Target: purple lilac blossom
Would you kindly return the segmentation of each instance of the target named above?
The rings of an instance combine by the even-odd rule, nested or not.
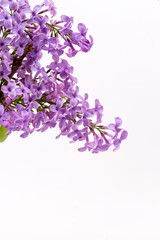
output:
[[[4,128],[6,125],[8,119],[9,121],[9,115],[6,111],[5,113],[5,109],[3,105],[0,105],[0,125],[5,125]]]
[[[6,29],[11,29],[12,28],[11,19],[11,18],[7,10],[5,8],[3,12],[0,12],[0,21],[2,21]]]
[[[103,152],[108,150],[112,145],[115,152],[120,146],[121,142],[127,138],[128,132],[121,128],[122,120],[118,117],[115,118],[115,122],[106,126],[102,125],[103,107],[98,99],[95,100],[95,107],[90,107],[88,100],[88,93],[81,97],[77,83],[77,79],[73,74],[74,69],[69,63],[66,56],[70,58],[81,52],[88,52],[93,45],[93,40],[92,36],[88,35],[88,29],[82,22],[77,25],[78,32],[72,31],[73,17],[62,15],[60,19],[55,19],[56,11],[54,3],[50,0],[44,0],[41,5],[36,5],[32,10],[28,0],[0,0],[0,98],[0,124],[8,129],[8,135],[15,131],[21,131],[21,137],[24,138],[35,131],[39,131],[43,132],[50,128],[59,127],[60,132],[56,138],[63,136],[67,136],[71,143],[78,141],[85,143],[78,150],[81,152],[88,150],[94,153]],[[41,66],[40,60],[43,56],[44,52],[51,56],[52,61],[45,66]]]
[[[1,90],[2,90],[5,95],[6,93],[6,96],[11,98],[11,99],[15,98],[16,94],[15,87],[16,89],[16,83],[14,81],[10,81],[7,85],[8,86],[2,86]]]

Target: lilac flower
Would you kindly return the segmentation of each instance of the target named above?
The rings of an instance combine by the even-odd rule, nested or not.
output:
[[[25,28],[25,25],[23,24],[18,24],[16,23],[12,29],[12,33],[17,34],[17,40],[21,37],[23,36]]]
[[[10,81],[7,85],[8,86],[2,86],[1,89],[3,92],[4,93],[12,99],[14,99],[16,95],[16,90],[15,92],[16,84],[14,81]]]
[[[18,96],[23,95],[23,98],[25,103],[28,102],[29,98],[29,93],[31,93],[31,91],[21,83],[21,85],[20,83],[21,87],[17,87],[15,90],[15,91]]]
[[[52,0],[44,0],[44,4],[43,2],[42,7],[43,5],[48,6],[48,10],[50,13],[52,18],[53,17],[56,15],[56,9],[55,11],[56,8]]]
[[[89,35],[90,40],[86,39],[82,39],[80,43],[81,50],[84,52],[88,52],[91,48],[93,45],[93,38],[90,36]]]
[[[16,10],[18,6],[18,3],[13,0],[8,0],[10,10],[11,9],[12,10]]]
[[[48,65],[47,64],[47,68],[54,70],[56,70],[58,68],[59,56],[57,52],[55,52],[52,57],[52,58],[54,61],[50,63],[52,64]]]
[[[4,108],[3,105],[0,105],[0,125],[2,125],[3,121]]]
[[[12,7],[13,5],[11,4],[15,4],[17,8],[18,3],[17,5],[16,1],[15,3],[14,0],[1,0],[0,2],[0,6],[3,6],[4,7],[9,5],[10,9],[13,10],[16,8],[12,9]]]
[[[127,138],[128,134],[128,133],[125,129],[121,134],[120,138],[119,139],[117,138],[114,140],[113,145],[116,147],[112,150],[114,151],[117,151],[119,149],[121,142]]]
[[[23,8],[19,6],[19,7],[16,12],[17,13],[12,14],[16,17],[14,18],[17,18],[17,22],[18,22],[20,17],[21,20],[25,20],[26,18],[26,12],[24,8],[23,10]]]
[[[31,56],[31,59],[29,59],[29,63],[32,59],[33,62],[37,60],[40,60],[42,56],[41,47],[41,45],[36,42],[32,43],[34,44],[34,48],[33,51],[32,51],[28,54],[30,58]]]
[[[5,8],[3,14],[1,11],[0,16],[0,21],[3,21],[4,22],[4,26],[8,29],[11,29],[12,28],[11,19],[11,18],[7,10]]]
[[[96,125],[97,123],[101,123],[103,114],[102,115],[103,109],[103,107],[100,103],[98,99],[95,99],[95,105],[94,112],[96,113],[97,117]]]
[[[109,149],[110,145],[111,144],[105,143],[103,139],[98,137],[99,136],[95,136],[97,137],[96,142],[96,147],[92,150],[92,154],[93,153],[103,152]]]
[[[71,98],[70,103],[72,107],[73,105],[73,107],[77,105],[79,100],[77,99],[82,97],[77,93],[79,93],[79,89],[77,85],[76,88],[77,89],[69,89],[69,91],[67,92],[68,98],[69,96]]]
[[[66,60],[62,60],[61,63],[58,64],[58,71],[60,72],[60,76],[63,80],[64,79],[71,73],[73,73],[73,67],[70,66]]]
[[[34,41],[36,46],[37,46],[37,41],[39,43],[40,47],[41,48],[48,43],[48,38],[44,33],[40,33],[40,34],[35,35],[33,38]]]
[[[16,13],[15,11],[12,16],[13,25],[12,32],[13,30],[13,29],[20,28],[25,25],[25,22],[22,23],[23,18],[20,13],[19,14],[17,9]],[[20,34],[19,32],[18,35]]]
[[[49,19],[48,20],[48,16],[44,16],[44,17],[41,15],[36,15],[34,18],[34,20],[38,25],[41,30],[42,33],[46,34],[47,32],[46,33],[47,30],[46,25]]]
[[[54,58],[54,56],[55,54],[59,56],[61,56],[64,52],[63,48],[65,47],[57,48],[56,47],[57,43],[57,39],[55,38],[51,38],[50,40],[49,38],[49,42],[48,40],[49,44],[48,47],[43,47],[44,50],[48,50],[48,53],[51,53]]]
[[[24,52],[24,50],[28,42],[29,41],[25,38],[21,38],[17,40],[15,44],[15,45],[17,48],[17,54],[20,56],[22,56]]]
[[[7,112],[6,113],[3,105],[0,105],[0,125],[3,125],[5,121],[7,123],[6,119],[7,120],[9,120],[9,115]],[[5,125],[6,125],[6,124],[5,123]]]
[[[56,102],[56,105],[52,105],[50,106],[50,110],[55,113],[56,113],[56,119],[58,119],[58,118],[61,113],[62,108],[64,101],[62,98],[58,98]]]
[[[72,32],[71,35],[71,39],[79,42],[80,41],[85,38],[88,30],[84,24],[83,23],[79,23],[78,26],[78,31],[80,32],[76,33]]]
[[[15,2],[11,2],[13,3],[9,3],[11,4],[9,5],[11,10],[12,10],[12,11],[17,9],[18,4]]]
[[[44,132],[45,131],[49,128],[54,128],[56,125],[57,124],[56,121],[52,120],[47,120],[49,121],[43,122],[43,125],[38,131]]]
[[[37,14],[37,12],[39,12],[41,8],[41,6],[40,5],[36,5],[33,9],[31,13],[34,18]]]
[[[32,93],[34,91],[36,94],[37,99],[41,98],[43,94],[44,91],[45,93],[46,88],[44,82],[39,83],[41,84],[33,84],[32,87]],[[28,97],[28,94],[27,95]]]
[[[32,112],[24,109],[21,109],[17,118],[15,121],[15,126],[18,128],[20,128],[20,130],[25,131],[20,135],[22,138],[26,138],[31,132],[32,134],[33,129],[32,131],[29,127],[29,122],[32,120],[33,114]]]
[[[87,33],[88,29],[86,27],[83,23],[79,23],[78,25],[78,29],[81,35],[85,37]]]
[[[21,17],[23,20],[26,18],[26,13],[31,13],[31,8],[29,4],[28,0],[19,0],[18,3],[19,6],[18,7],[17,12]]]
[[[8,106],[11,102],[11,98],[10,97],[6,97],[5,102]]]
[[[72,27],[73,19],[73,17],[69,17],[65,15],[62,15],[61,18],[62,22],[66,22],[65,23],[64,27],[66,27],[64,28],[63,27],[63,32],[64,30],[65,29],[68,29]]]
[[[10,50],[9,49],[7,45],[10,44],[11,40],[11,38],[7,38],[3,39],[0,37],[0,49],[4,51],[6,50]]]
[[[69,57],[74,57],[78,52],[78,50],[77,50],[73,47],[72,47],[68,49],[68,53],[65,54]]]
[[[5,67],[0,66],[0,80],[3,79],[9,80],[8,75],[10,72],[4,64]]]
[[[8,4],[8,0],[0,0],[0,6],[6,7]]]
[[[8,46],[6,48],[4,47],[5,50],[1,51],[0,52],[1,62],[1,66],[4,71],[6,76],[11,72],[11,66],[13,62],[13,58],[10,54],[8,50],[6,50]]]
[[[111,130],[115,133],[114,137],[115,139],[121,130],[121,128],[118,128],[122,125],[122,121],[121,118],[117,117],[115,119],[115,124],[109,124],[107,128],[110,130]]]
[[[0,124],[8,129],[8,134],[14,131],[21,131],[21,137],[25,138],[34,131],[39,131],[43,132],[58,125],[60,132],[56,138],[62,136],[66,136],[70,139],[72,143],[77,141],[84,142],[83,146],[78,149],[80,152],[89,151],[95,153],[107,151],[112,145],[115,151],[119,148],[121,143],[127,138],[128,132],[121,128],[122,122],[119,117],[115,118],[115,122],[106,126],[99,124],[102,122],[103,108],[98,99],[95,100],[94,107],[90,107],[88,100],[88,94],[81,96],[77,83],[77,79],[73,74],[73,68],[63,55],[65,54],[69,57],[74,57],[80,52],[88,52],[91,48],[93,44],[93,39],[91,36],[87,37],[88,30],[83,23],[79,23],[77,32],[73,31],[72,27],[73,23],[73,17],[62,15],[58,22],[54,17],[56,12],[54,3],[50,0],[46,0],[40,5],[36,5],[32,10],[27,0],[0,0],[0,99]],[[50,55],[51,61],[42,64],[40,61],[44,53]],[[48,13],[52,16],[50,20]],[[10,13],[6,10],[10,8]]]

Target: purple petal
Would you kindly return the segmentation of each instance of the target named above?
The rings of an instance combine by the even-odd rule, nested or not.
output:
[[[83,122],[83,120],[81,119],[76,122],[76,126],[80,126]]]
[[[115,152],[120,148],[120,145],[119,145],[112,150]]]
[[[57,109],[61,108],[64,102],[65,101],[61,98],[60,97],[57,101],[56,105],[56,109]]]
[[[0,2],[0,6],[4,6],[4,7],[8,5],[8,0],[1,0]]]
[[[20,47],[17,49],[17,54],[20,56],[22,56],[24,52],[24,49]]]
[[[115,139],[113,143],[113,144],[115,147],[120,146],[121,140],[119,139]]]
[[[74,106],[76,106],[78,103],[78,99],[77,98],[73,98],[70,100],[70,104]]]
[[[60,74],[60,77],[63,79],[67,78],[68,75],[69,74],[64,71],[63,70]]]
[[[111,145],[105,144],[100,146],[99,145],[99,150],[103,152],[103,151],[107,151],[110,146]]]
[[[25,138],[30,134],[27,132],[25,132],[21,134],[20,137]]]
[[[61,129],[65,127],[66,122],[64,118],[60,121],[59,126],[60,130]]]
[[[65,15],[64,15],[61,16],[62,21],[67,22],[71,19],[67,16]]]
[[[55,112],[56,110],[56,106],[55,105],[51,105],[50,108],[51,111]]]
[[[5,44],[9,44],[10,43],[12,39],[8,37],[6,38],[5,39]]]
[[[12,91],[16,86],[16,83],[14,81],[10,81],[8,84],[8,89],[9,87]]]
[[[80,33],[72,33],[71,36],[72,40],[75,40],[79,42],[83,37]]]
[[[29,112],[25,110],[24,109],[21,113],[22,117],[24,120],[28,120],[29,118]]]
[[[37,5],[33,8],[33,12],[37,13],[41,8],[41,6],[39,5]]]
[[[0,105],[0,115],[2,116],[4,112],[4,106],[2,105]]]
[[[68,134],[68,136],[69,138],[73,138],[75,136],[76,132],[77,131],[72,131],[72,132]]]
[[[13,10],[17,9],[18,4],[15,2],[11,2],[9,5],[10,9]]]
[[[1,89],[3,92],[4,93],[8,93],[8,91],[7,86],[2,86]]]
[[[78,52],[75,48],[74,50],[71,48],[69,48],[68,53],[65,54],[69,57],[70,57],[70,58],[75,56]]]
[[[86,26],[82,23],[79,23],[78,25],[78,29],[79,31],[82,35],[85,34],[86,34],[87,30]]]
[[[20,86],[19,88],[15,89],[15,92],[19,95],[23,94],[22,93]]]
[[[13,90],[9,95],[11,99],[15,99],[13,98],[17,95],[16,94]]]
[[[126,139],[128,135],[128,133],[125,129],[121,134],[120,139],[121,141]]]
[[[110,130],[115,131],[115,124],[109,124],[107,128]]]
[[[7,112],[6,111],[3,115],[3,120],[9,120],[9,113]]]
[[[78,148],[78,151],[82,152],[86,151],[87,147],[86,146],[84,147]]]
[[[11,24],[10,20],[6,20],[5,22],[4,20],[4,25],[7,29],[11,29],[12,28],[12,24]]]
[[[121,118],[117,117],[115,119],[116,127],[118,127],[122,125],[122,121]]]
[[[53,60],[57,63],[59,62],[59,56],[56,51],[52,56]]]
[[[4,19],[4,14],[2,12],[0,15],[0,21],[3,21]]]

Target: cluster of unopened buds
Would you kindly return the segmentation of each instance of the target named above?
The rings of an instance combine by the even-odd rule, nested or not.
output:
[[[82,141],[85,143],[77,150],[82,151],[88,150],[94,153],[108,150],[110,146],[114,147],[114,151],[118,149],[121,143],[127,136],[127,131],[121,128],[122,120],[118,117],[115,118],[115,122],[106,126],[101,125],[103,108],[98,99],[95,100],[95,106],[91,109],[88,102],[88,95],[80,96],[77,84],[77,80],[73,75],[73,68],[64,57],[73,57],[79,52],[88,52],[91,48],[93,44],[93,40],[91,36],[87,37],[87,27],[82,23],[78,23],[78,28],[76,32],[72,31],[73,17],[62,15],[58,21],[55,18],[56,12],[54,3],[50,0],[45,0],[41,5],[37,5],[32,9],[27,0],[0,0],[0,126],[0,136],[2,142],[5,133],[7,135],[14,131],[21,131],[21,137],[25,138],[35,130],[43,132],[58,125],[60,132],[57,138],[64,135],[71,139],[71,142]],[[40,62],[44,51],[51,56],[52,61],[44,67]]]

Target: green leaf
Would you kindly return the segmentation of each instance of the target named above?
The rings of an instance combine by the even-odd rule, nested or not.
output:
[[[0,142],[4,142],[6,139],[7,138],[6,133],[8,130],[7,129],[2,126],[4,125],[0,125]]]

